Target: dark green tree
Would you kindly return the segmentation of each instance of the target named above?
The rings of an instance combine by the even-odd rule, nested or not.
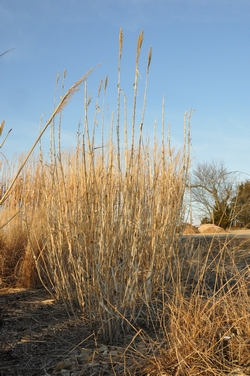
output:
[[[213,208],[211,217],[205,217],[201,220],[201,224],[214,224],[223,228],[227,228],[230,227],[232,221],[231,210],[230,206],[221,204],[219,207],[216,203]]]
[[[241,183],[238,187],[236,196],[232,199],[231,208],[232,213],[234,214],[233,218],[236,225],[238,224],[239,226],[247,228],[250,228],[250,180],[246,180],[245,182]]]
[[[230,227],[232,220],[231,210],[229,205],[225,203],[225,204],[219,206],[219,207],[215,204],[213,211],[213,218],[214,224],[221,227],[225,229],[229,227]]]

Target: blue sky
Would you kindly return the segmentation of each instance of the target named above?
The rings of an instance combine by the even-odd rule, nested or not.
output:
[[[138,34],[144,29],[144,38],[139,66],[138,115],[142,109],[148,49],[152,45],[153,53],[149,76],[147,103],[144,129],[153,141],[153,126],[156,119],[159,130],[159,139],[161,132],[161,109],[163,96],[165,101],[165,124],[171,123],[172,146],[181,147],[183,139],[183,114],[191,108],[195,110],[191,123],[192,149],[193,162],[224,161],[230,171],[239,170],[250,174],[250,18],[250,0],[69,0],[0,0],[0,53],[15,48],[0,58],[0,120],[5,119],[5,133],[12,127],[11,134],[1,151],[8,159],[15,153],[27,152],[38,134],[40,119],[43,113],[43,123],[49,118],[53,110],[55,86],[57,72],[67,70],[65,85],[66,90],[89,69],[103,62],[91,75],[87,81],[88,93],[93,96],[92,107],[95,103],[100,80],[109,77],[106,97],[105,126],[109,129],[112,109],[116,114],[117,100],[117,62],[119,42],[119,29],[123,29],[124,39],[121,69],[121,88],[128,98],[128,121],[133,101],[133,87],[135,67],[135,53]],[[62,116],[62,142],[64,147],[74,146],[78,123],[83,121],[83,89],[75,95]],[[46,148],[49,142],[49,131],[42,140]]]

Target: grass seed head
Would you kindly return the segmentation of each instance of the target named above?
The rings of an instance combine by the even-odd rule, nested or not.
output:
[[[1,137],[4,127],[5,121],[4,119],[1,123],[0,128],[0,135]]]
[[[123,32],[121,27],[119,37],[119,58],[120,60],[122,55],[123,41]]]
[[[108,83],[108,74],[105,79],[104,90],[105,94],[106,92],[106,91]]]
[[[152,54],[152,47],[151,45],[149,50],[148,57],[148,61],[147,70],[149,71],[150,66],[151,62]]]
[[[142,30],[138,37],[137,46],[136,60],[137,64],[139,59],[140,54],[143,41],[144,37],[144,30]]]
[[[103,81],[104,80],[101,80],[98,88],[98,97],[99,97],[101,92]]]

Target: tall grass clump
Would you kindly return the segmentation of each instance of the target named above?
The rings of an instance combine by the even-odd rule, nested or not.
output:
[[[159,308],[157,302],[163,291],[171,285],[178,241],[177,230],[182,219],[183,196],[185,188],[188,155],[185,150],[174,153],[164,141],[164,120],[162,124],[162,141],[158,144],[155,132],[153,145],[144,141],[141,120],[138,135],[136,130],[137,112],[137,92],[139,68],[139,58],[143,40],[143,32],[138,36],[131,133],[127,125],[127,109],[125,100],[123,124],[121,114],[121,93],[120,68],[122,52],[123,37],[121,29],[120,38],[118,73],[118,98],[116,132],[114,128],[114,121],[111,121],[109,139],[105,145],[103,135],[101,147],[96,143],[96,113],[93,127],[89,125],[87,87],[85,83],[85,118],[84,129],[79,129],[75,152],[65,152],[60,149],[56,140],[51,141],[50,161],[41,161],[39,184],[42,195],[42,206],[40,230],[43,235],[38,239],[32,228],[35,224],[27,211],[26,222],[29,233],[30,246],[33,251],[38,272],[45,286],[64,302],[69,314],[77,315],[79,311],[87,317],[91,328],[97,330],[107,341],[115,342],[121,334],[138,325],[138,321],[153,322]],[[151,47],[149,50],[146,75],[148,77],[152,53]],[[146,87],[145,90],[142,118],[144,118],[146,99]],[[103,90],[105,100],[107,78]],[[102,88],[102,82],[98,91],[98,101]],[[104,133],[104,121],[102,121],[102,136]]]
[[[117,345],[124,341],[123,359],[119,358],[118,371],[110,353],[110,360],[114,374],[159,376],[222,375],[241,376],[250,374],[249,349],[250,332],[249,269],[249,239],[213,238],[182,236],[185,209],[184,204],[184,193],[189,181],[190,145],[190,121],[193,111],[184,114],[184,137],[182,150],[178,151],[171,148],[169,125],[166,140],[164,101],[162,105],[161,138],[157,138],[158,130],[154,122],[151,142],[144,134],[148,81],[153,49],[149,49],[145,73],[145,84],[142,107],[139,116],[138,97],[140,58],[144,34],[140,32],[136,48],[135,69],[131,113],[127,112],[127,98],[122,89],[122,69],[123,33],[120,29],[119,42],[116,112],[112,114],[109,124],[105,124],[108,77],[100,82],[93,114],[85,80],[91,70],[64,95],[26,157],[18,158],[7,164],[1,163],[1,191],[0,254],[1,286],[9,282],[22,286],[33,287],[41,284],[62,303],[70,316],[84,317],[95,336],[95,347],[92,358],[105,359],[98,355],[98,341]],[[75,149],[61,150],[61,133],[62,111],[70,98],[84,82],[84,124],[78,127]],[[45,155],[41,145],[38,158],[31,153],[50,124],[51,138],[49,155]],[[55,117],[60,114],[56,133]]]

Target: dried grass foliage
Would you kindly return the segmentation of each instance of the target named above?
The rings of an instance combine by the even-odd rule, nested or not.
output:
[[[2,197],[0,245],[0,264],[3,286],[9,281],[33,288],[41,283],[63,304],[69,315],[83,315],[97,338],[108,343],[119,344],[132,332],[132,339],[124,351],[125,375],[202,375],[249,374],[249,363],[248,359],[250,335],[249,314],[249,243],[242,244],[214,241],[210,243],[190,242],[181,240],[180,228],[183,221],[183,198],[189,166],[190,134],[184,121],[185,140],[182,153],[170,149],[170,136],[165,147],[164,130],[164,110],[162,122],[162,139],[158,146],[155,131],[153,145],[144,144],[142,125],[137,141],[135,135],[139,57],[143,40],[143,31],[139,36],[137,44],[133,107],[130,146],[127,131],[126,101],[124,101],[124,128],[120,127],[121,110],[120,66],[123,44],[123,34],[121,29],[119,37],[118,78],[118,100],[116,134],[115,143],[112,125],[108,143],[104,142],[103,129],[101,146],[95,142],[96,123],[91,130],[88,121],[88,104],[87,91],[84,99],[86,115],[84,129],[78,132],[76,152],[68,152],[56,149],[59,142],[52,131],[51,152],[48,160],[42,155],[37,159],[22,159],[1,167],[2,176],[6,184],[2,186]],[[151,47],[148,56],[142,120],[145,112],[147,82],[152,53]],[[67,100],[84,80],[80,79],[55,111],[61,111]],[[105,100],[108,77],[106,77],[103,90]],[[126,370],[127,355],[132,368]],[[98,90],[98,100],[103,86],[101,81]],[[11,184],[15,170],[19,174]]]
[[[250,336],[249,313],[247,306],[249,303],[249,297],[242,303],[241,298],[228,293],[221,297],[205,297],[197,296],[185,297],[181,295],[174,301],[172,299],[168,304],[169,313],[168,318],[168,324],[165,328],[162,341],[157,343],[154,350],[156,355],[147,360],[141,370],[141,374],[155,375],[226,375],[237,371],[236,375],[248,375],[250,370],[249,353],[249,340]]]
[[[43,219],[40,223],[42,241],[36,240],[39,233],[34,225],[34,219],[27,211],[25,220],[29,233],[30,245],[37,256],[37,265],[41,277],[45,275],[44,284],[55,291],[58,299],[62,299],[73,314],[79,309],[88,316],[91,326],[101,326],[103,335],[111,341],[116,341],[115,336],[122,333],[114,328],[127,325],[126,320],[136,320],[136,316],[140,316],[140,311],[146,307],[150,310],[150,303],[164,287],[168,273],[169,262],[176,237],[176,223],[180,221],[181,199],[184,188],[182,170],[175,169],[180,155],[163,171],[161,161],[152,161],[152,153],[140,151],[140,155],[135,153],[135,159],[127,171],[119,171],[116,162],[115,148],[108,152],[107,162],[103,164],[106,159],[101,156],[94,157],[89,153],[77,155],[62,155],[61,159],[53,162],[53,169],[50,165],[44,168],[44,175],[39,178],[43,193]],[[119,307],[119,313],[115,310]],[[107,326],[102,324],[107,322]]]

